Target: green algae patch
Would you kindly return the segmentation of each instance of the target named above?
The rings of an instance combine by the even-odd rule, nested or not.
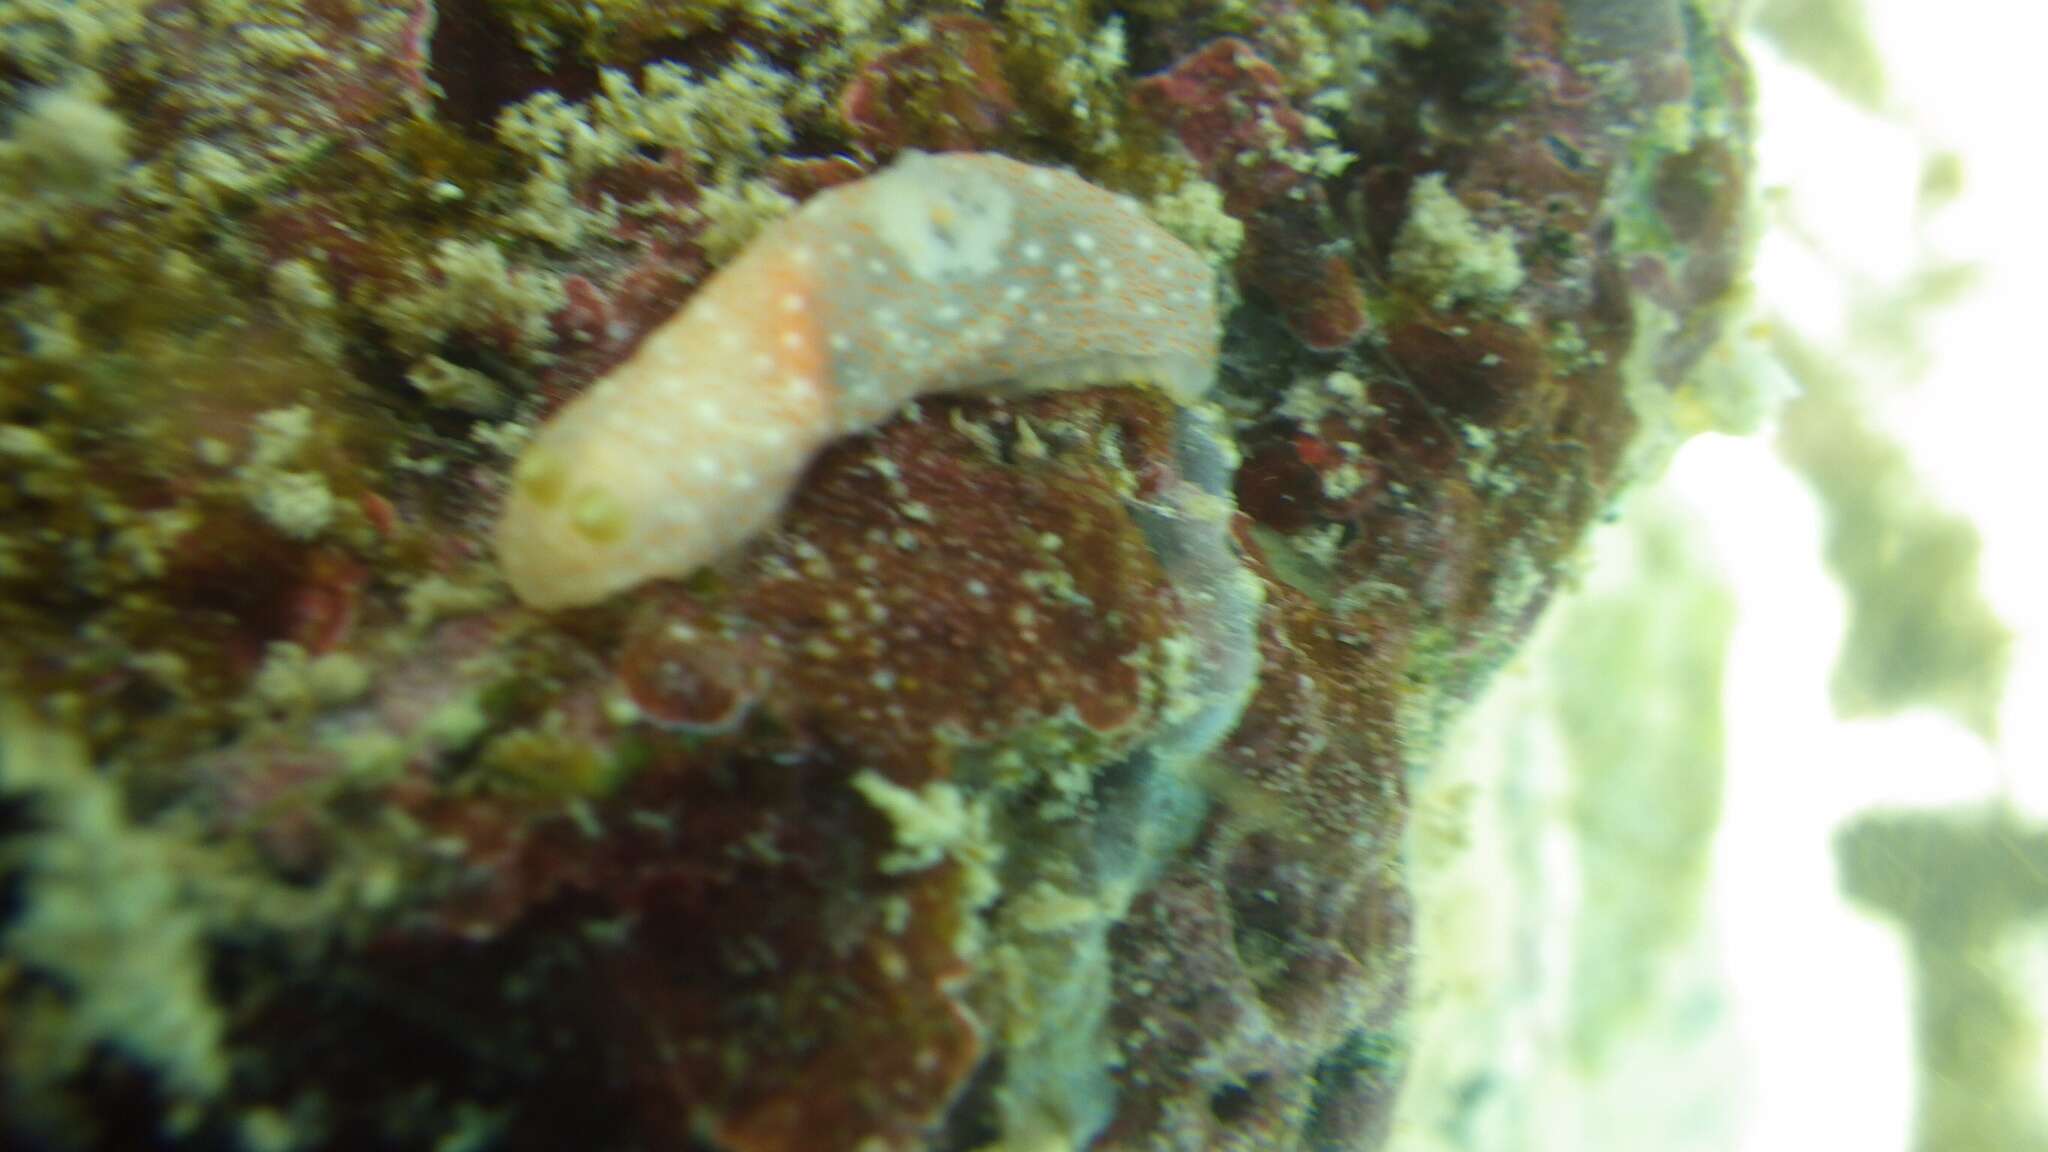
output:
[[[2042,1110],[2037,1071],[2044,1038],[2038,1016],[2025,1006],[2035,989],[2022,987],[2034,970],[2024,960],[2048,924],[2048,832],[1996,803],[1984,807],[1928,813],[1882,812],[1859,818],[1837,834],[1835,848],[1844,894],[1899,925],[1908,940],[1913,982],[1919,1105],[1913,1127],[1915,1148],[2032,1148],[2048,1140],[2048,1115]]]
[[[83,1073],[102,1044],[160,1076],[179,1109],[201,1105],[226,1087],[225,1022],[208,995],[203,922],[181,880],[174,843],[132,825],[116,785],[95,772],[81,739],[10,701],[0,700],[0,798],[21,807],[30,829],[0,846],[0,873],[19,883],[23,905],[0,931],[0,949],[10,990],[3,1050],[12,1105],[30,1111],[59,1110],[42,1118],[61,1130],[73,1122],[58,1103],[58,1088]]]
[[[1991,607],[1980,584],[1980,535],[1968,520],[1930,498],[1916,478],[1914,465],[1901,445],[1857,410],[1853,383],[1809,349],[1781,339],[1781,351],[1807,391],[1787,408],[1779,438],[1780,451],[1814,488],[1825,518],[1824,560],[1848,600],[1847,628],[1830,683],[1835,712],[1844,717],[1890,715],[1918,706],[1939,708],[1987,739],[1994,737],[2013,643],[2011,631]]]

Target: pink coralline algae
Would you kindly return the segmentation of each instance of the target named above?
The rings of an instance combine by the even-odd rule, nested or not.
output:
[[[1330,209],[1320,183],[1308,169],[1311,144],[1303,115],[1288,103],[1280,73],[1244,41],[1224,38],[1181,61],[1169,71],[1141,82],[1134,92],[1141,106],[1170,129],[1223,191],[1229,214],[1245,222],[1246,246],[1239,270],[1245,281],[1271,297],[1296,336],[1311,349],[1334,350],[1354,342],[1367,328],[1364,296],[1329,223]]]
[[[887,156],[909,146],[945,151],[987,146],[1018,111],[1015,95],[1002,70],[997,31],[985,20],[968,14],[947,14],[932,19],[929,39],[898,47],[867,63],[841,94],[838,110],[863,145]]]
[[[873,427],[919,394],[996,384],[1023,391],[1147,377],[1185,400],[1205,392],[1213,375],[1218,333],[1213,275],[1200,256],[1142,216],[1137,206],[1066,173],[988,155],[912,155],[882,175],[816,197],[797,214],[775,225],[640,346],[633,358],[551,420],[522,458],[497,535],[498,555],[516,591],[530,604],[550,608],[590,603],[651,578],[685,575],[754,535],[777,515],[805,465],[828,440]]]

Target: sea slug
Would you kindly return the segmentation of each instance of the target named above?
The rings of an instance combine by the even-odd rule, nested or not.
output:
[[[650,332],[629,360],[567,405],[541,428],[517,465],[496,534],[497,556],[517,596],[539,609],[587,605],[648,580],[689,574],[772,524],[814,454],[834,439],[873,427],[922,394],[969,389],[1032,390],[1138,379],[1155,383],[1184,404],[1199,398],[1213,380],[1219,337],[1214,273],[1202,257],[1146,218],[1135,203],[1064,172],[988,154],[910,154],[882,173],[823,193],[766,231],[696,293],[677,315]]]

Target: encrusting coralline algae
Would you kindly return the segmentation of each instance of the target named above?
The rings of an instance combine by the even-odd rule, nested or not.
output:
[[[1213,271],[1201,256],[1143,216],[1137,204],[1066,173],[986,154],[910,154],[885,173],[824,194],[770,229],[640,345],[633,358],[552,419],[522,459],[496,536],[500,563],[523,601],[544,608],[586,604],[654,577],[685,575],[771,523],[811,458],[829,440],[873,427],[922,393],[1000,383],[1028,390],[1137,378],[1155,380],[1182,401],[1206,392],[1214,374],[1219,336]]]

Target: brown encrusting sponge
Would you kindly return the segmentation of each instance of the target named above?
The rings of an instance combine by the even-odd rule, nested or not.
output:
[[[1400,1082],[1411,971],[1401,857],[1407,774],[1427,770],[1438,730],[1528,630],[1596,516],[1711,412],[1739,409],[1696,374],[1738,304],[1747,256],[1748,80],[1721,0],[1309,0],[1293,4],[711,0],[0,0],[0,1121],[6,1141],[64,1148],[670,1148],[741,1152],[1374,1148]]]

